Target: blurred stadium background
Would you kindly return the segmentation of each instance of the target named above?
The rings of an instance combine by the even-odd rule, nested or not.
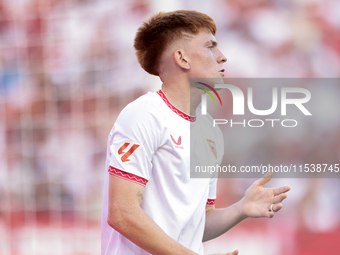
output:
[[[217,22],[217,37],[221,49],[227,57],[226,72],[228,77],[313,77],[317,78],[340,77],[340,2],[336,0],[294,0],[280,1],[214,0],[210,1],[196,0],[124,0],[0,0],[0,255],[91,255],[100,253],[100,226],[102,191],[107,136],[118,114],[125,105],[149,90],[154,91],[160,87],[160,81],[144,72],[139,66],[134,55],[133,42],[136,30],[144,19],[155,12],[182,9],[194,9],[208,14]],[[340,254],[340,198],[340,182],[336,179],[286,179],[272,182],[291,185],[293,189],[281,213],[270,219],[248,219],[221,237],[205,244],[206,252],[226,252],[236,248],[240,250],[240,255],[273,255],[288,254],[293,255]],[[238,179],[224,179],[219,182],[217,206],[226,206],[238,200],[248,184]],[[336,151],[340,158],[340,131]]]

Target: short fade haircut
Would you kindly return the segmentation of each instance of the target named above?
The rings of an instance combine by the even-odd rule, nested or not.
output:
[[[158,75],[158,69],[160,58],[167,46],[175,40],[180,39],[184,33],[187,33],[195,35],[199,33],[202,29],[211,32],[214,36],[216,32],[216,25],[212,18],[205,14],[196,11],[184,10],[179,10],[172,12],[161,12],[153,16],[139,28],[136,34],[134,45],[138,61],[143,69],[147,72],[154,75]]]

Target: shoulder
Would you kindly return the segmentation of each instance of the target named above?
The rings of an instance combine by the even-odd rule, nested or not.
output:
[[[131,123],[148,122],[154,122],[158,120],[161,116],[160,109],[161,102],[159,96],[155,93],[149,92],[130,103],[122,110],[118,117],[117,122]]]
[[[131,139],[136,139],[142,142],[148,141],[152,141],[157,145],[161,140],[161,135],[164,130],[164,117],[161,111],[161,98],[155,93],[149,92],[129,104],[122,110],[117,119],[115,123],[113,128],[114,132],[122,134],[122,136],[127,137]]]

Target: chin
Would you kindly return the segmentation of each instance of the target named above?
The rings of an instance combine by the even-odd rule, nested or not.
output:
[[[212,86],[214,87],[215,84],[224,84],[224,81],[222,77],[217,77],[219,78],[212,78],[206,79],[207,83]]]

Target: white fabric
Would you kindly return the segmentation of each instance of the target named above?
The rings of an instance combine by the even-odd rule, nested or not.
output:
[[[102,219],[102,255],[142,255],[149,254],[131,242],[107,224],[108,206],[108,191],[109,167],[112,173],[142,184],[146,183],[144,198],[141,207],[168,235],[183,245],[199,254],[203,254],[202,240],[205,222],[205,207],[208,199],[216,199],[216,178],[190,178],[190,124],[192,129],[198,129],[201,135],[193,142],[205,156],[198,155],[194,162],[208,159],[212,166],[220,163],[223,156],[223,137],[220,130],[212,127],[212,120],[210,116],[198,117],[196,121],[173,106],[165,97],[164,92],[150,92],[131,103],[122,111],[109,135],[106,166]],[[207,142],[208,138],[216,143],[217,159]],[[133,145],[138,146],[123,162],[123,158]],[[123,144],[128,144],[124,151],[122,148]]]

